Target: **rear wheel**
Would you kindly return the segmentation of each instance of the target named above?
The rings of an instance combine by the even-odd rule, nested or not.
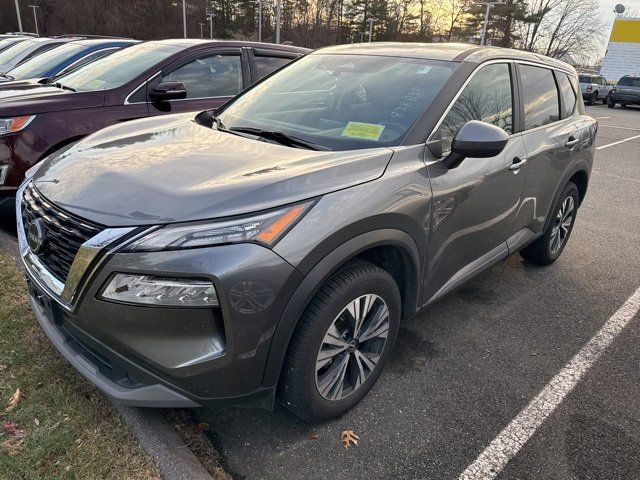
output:
[[[594,106],[597,98],[597,92],[593,92],[589,97],[587,102],[589,106]]]
[[[568,182],[558,200],[552,212],[552,218],[543,235],[531,244],[520,251],[521,256],[526,260],[537,265],[548,265],[554,262],[560,255],[565,247],[571,233],[575,221],[579,200],[579,193],[576,185],[572,182]]]
[[[400,294],[394,279],[385,271],[367,262],[358,262],[348,266],[331,277],[316,295],[303,315],[293,335],[287,354],[279,388],[279,395],[286,408],[296,415],[308,421],[322,421],[340,416],[359,402],[367,393],[376,381],[390,357],[399,327],[401,304]]]

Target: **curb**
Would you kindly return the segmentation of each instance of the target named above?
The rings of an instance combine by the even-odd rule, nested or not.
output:
[[[163,480],[209,480],[213,478],[173,428],[165,419],[159,410],[147,408],[130,407],[107,397],[145,452],[154,459],[160,470]],[[20,269],[25,270],[19,259],[19,251],[16,239],[6,232],[0,229],[0,246],[13,257]]]

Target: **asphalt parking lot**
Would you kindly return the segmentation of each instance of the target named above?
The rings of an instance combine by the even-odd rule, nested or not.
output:
[[[341,419],[321,425],[306,425],[277,407],[275,412],[241,409],[226,409],[198,413],[198,420],[210,423],[209,436],[224,458],[228,472],[240,479],[457,479],[569,361],[577,354],[640,286],[640,108],[623,110],[597,106],[588,108],[589,113],[599,119],[598,149],[587,198],[580,209],[573,234],[560,260],[545,269],[525,264],[518,255],[507,259],[402,326],[393,361],[365,400]],[[577,382],[524,444],[497,475],[498,479],[640,479],[640,318],[636,315]],[[361,438],[358,446],[345,450],[340,443],[340,432],[351,429]],[[11,230],[11,224],[5,220],[3,228]]]
[[[566,364],[576,355],[640,286],[640,109],[612,110],[603,105],[588,108],[590,114],[599,119],[598,149],[587,197],[579,212],[574,232],[560,260],[548,268],[531,267],[516,255],[497,265],[403,326],[392,362],[367,398],[342,419],[320,425],[305,425],[278,408],[274,413],[256,410],[230,409],[202,412],[198,418],[211,424],[210,437],[224,457],[228,471],[238,478],[255,479],[457,479]],[[500,479],[640,479],[640,319],[636,315],[558,405],[496,477]],[[359,446],[345,450],[340,443],[340,431],[353,429],[360,438]],[[615,145],[607,145],[638,136]]]

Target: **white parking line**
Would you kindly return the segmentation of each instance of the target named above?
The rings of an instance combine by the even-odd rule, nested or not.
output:
[[[605,116],[601,117],[593,117],[597,120],[606,119],[612,118],[609,116]]]
[[[459,476],[459,480],[493,480],[520,450],[547,418],[573,389],[583,376],[594,364],[605,350],[637,314],[640,309],[640,287],[633,294],[574,357],[502,431],[467,469]]]
[[[602,146],[596,147],[596,150],[599,150],[613,146],[632,140],[639,138],[640,138],[640,134],[635,136],[631,137],[618,141],[608,144]]]
[[[603,124],[599,124],[599,127],[607,127],[625,130],[640,131],[640,128],[636,128],[620,126],[616,125]]]

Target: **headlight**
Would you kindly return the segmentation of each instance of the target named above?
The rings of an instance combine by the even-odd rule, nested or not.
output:
[[[311,201],[275,210],[259,215],[221,222],[211,223],[196,223],[165,226],[150,233],[128,246],[125,250],[132,251],[149,251],[170,250],[199,247],[228,243],[251,242],[272,246],[291,228],[298,222],[315,202]]]
[[[207,307],[219,305],[214,285],[210,280],[153,276],[117,273],[110,280],[101,295],[103,299],[127,303],[132,303],[163,306],[198,307]]]
[[[13,133],[21,130],[25,128],[36,116],[20,116],[18,117],[4,118],[0,118],[0,135],[4,134]]]

